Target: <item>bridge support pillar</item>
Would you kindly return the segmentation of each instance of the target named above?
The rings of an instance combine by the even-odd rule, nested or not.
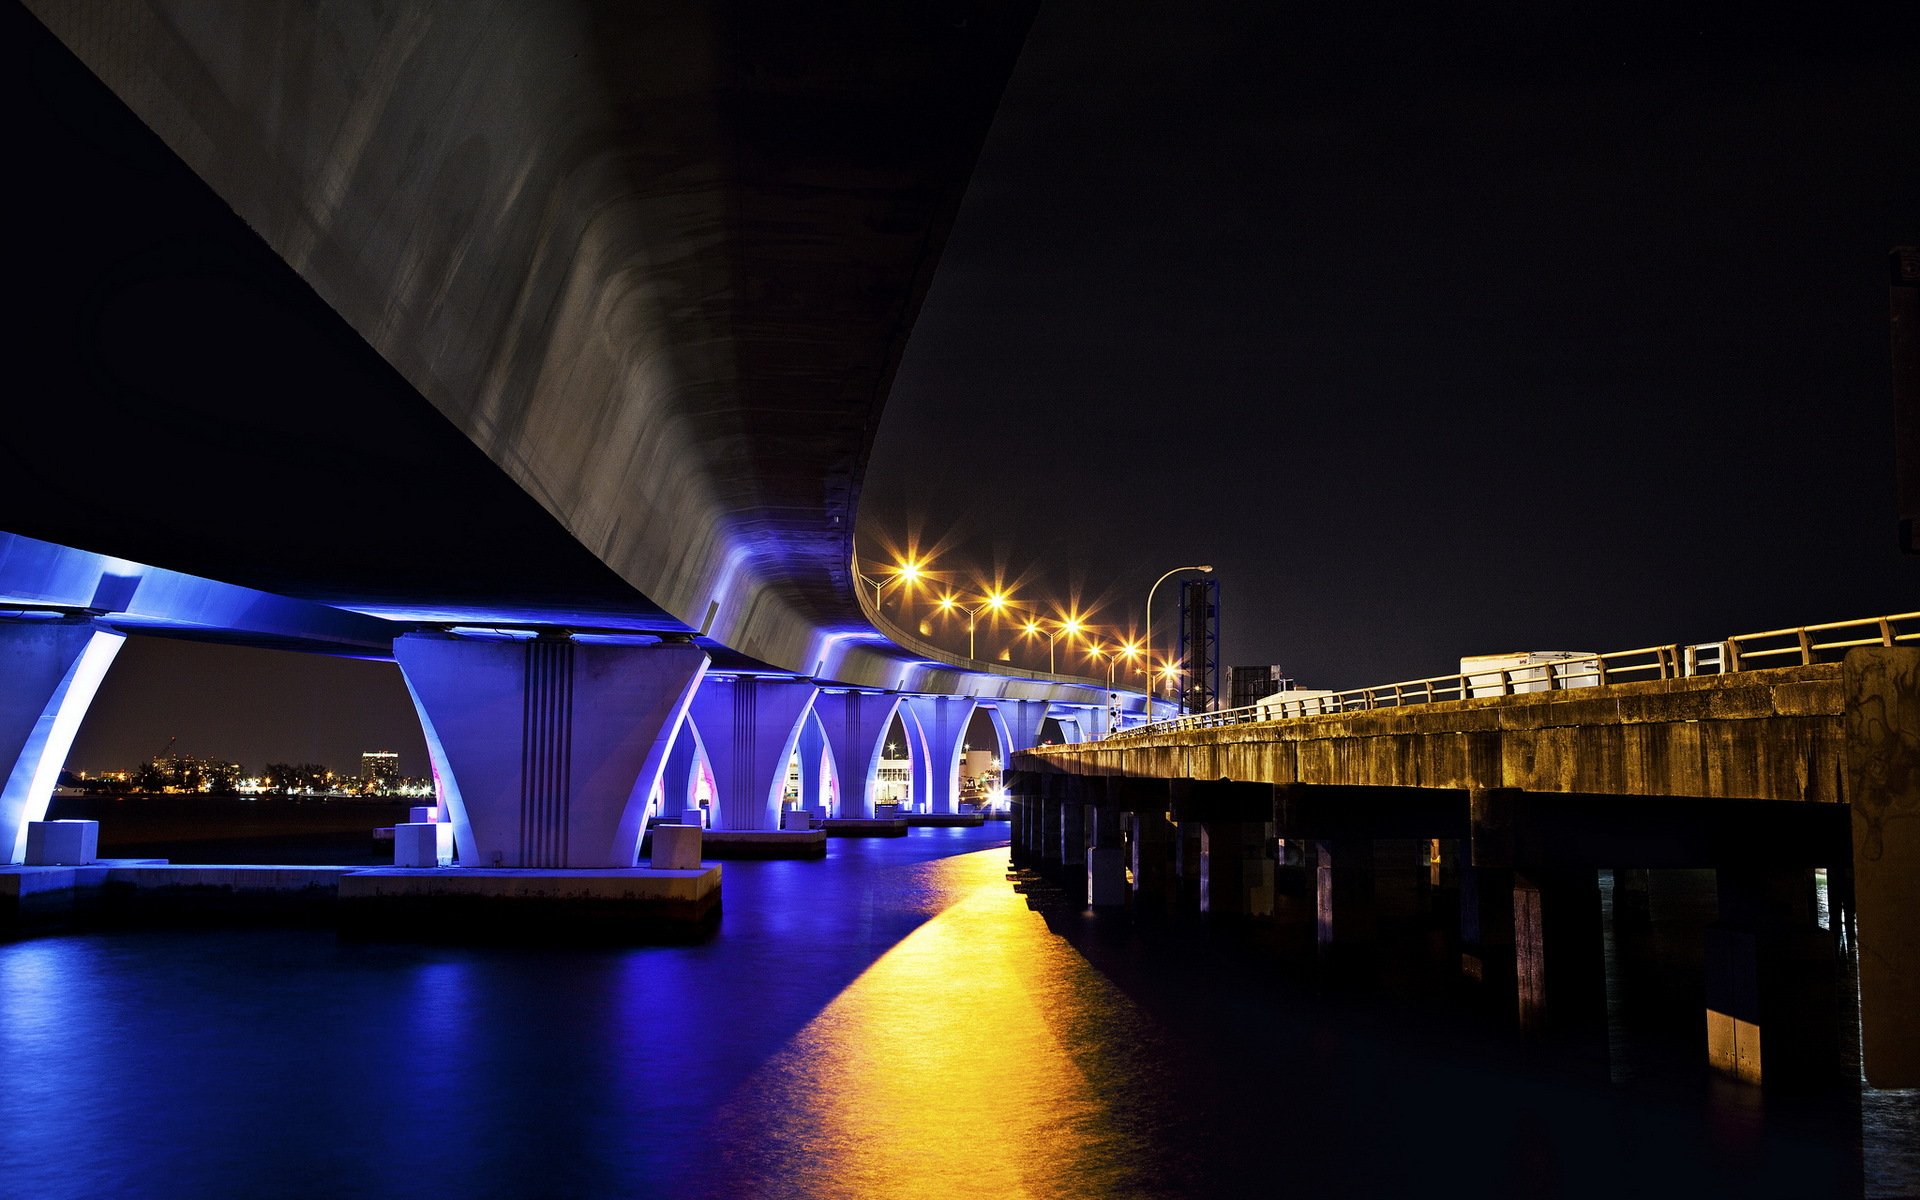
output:
[[[1706,932],[1706,1044],[1709,1063],[1716,1069],[1752,1083],[1806,1085],[1836,1082],[1839,1075],[1839,1002],[1836,963],[1832,942],[1815,924],[1813,883],[1810,870],[1763,870],[1724,868],[1717,871],[1719,921]]]
[[[826,812],[826,798],[823,781],[828,753],[828,740],[818,721],[810,717],[802,720],[796,747],[800,771],[798,803],[802,811],[810,816],[833,815]],[[815,703],[815,716],[820,703],[826,697],[817,697]],[[837,754],[834,766],[838,769]]]
[[[1273,910],[1274,895],[1273,822],[1216,821],[1203,824],[1200,841],[1202,883],[1199,897],[1201,911],[1219,915],[1271,917]]]
[[[1504,984],[1513,971],[1515,925],[1513,905],[1514,895],[1514,873],[1510,868],[1463,867],[1459,877],[1459,897],[1462,971],[1469,977],[1483,983]]]
[[[1167,818],[1162,798],[1159,807],[1143,807],[1130,813],[1132,883],[1136,912],[1150,907],[1162,911],[1170,907],[1177,894],[1175,867],[1176,828]]]
[[[1551,869],[1516,873],[1513,892],[1515,964],[1518,1018],[1525,1029],[1578,1029],[1605,1023],[1605,966],[1600,897],[1595,871],[1588,869]]]
[[[1044,790],[1039,799],[1037,827],[1038,841],[1035,857],[1037,865],[1042,872],[1050,875],[1058,872],[1061,866],[1062,829],[1063,815],[1069,793],[1070,776],[1056,773],[1042,776]]]
[[[1651,923],[1650,872],[1647,868],[1627,868],[1617,867],[1611,870],[1612,884],[1612,915],[1615,925],[1644,926]]]
[[[1425,888],[1428,869],[1425,859],[1425,843],[1415,839],[1394,838],[1376,840],[1373,844],[1374,881],[1376,914],[1381,919],[1393,922],[1403,922],[1426,916]]]
[[[924,766],[914,769],[915,807],[930,813],[956,813],[958,809],[960,763],[968,725],[977,702],[973,697],[950,696],[912,696],[902,701],[903,706],[916,715],[919,740],[915,750],[923,750]],[[925,789],[919,786],[925,780]]]
[[[1122,842],[1122,814],[1118,806],[1118,793],[1121,780],[1104,778],[1098,803],[1090,809],[1089,848],[1087,853],[1088,903],[1096,907],[1119,907],[1125,905],[1128,893],[1126,851]]]
[[[1063,775],[1066,785],[1060,812],[1059,862],[1064,879],[1076,879],[1084,874],[1086,864],[1087,838],[1087,822],[1089,781],[1085,776]]]
[[[660,789],[661,800],[656,820],[665,823],[679,822],[687,807],[694,799],[700,758],[698,738],[691,721],[683,720],[669,750],[661,776]]]
[[[29,824],[45,818],[55,784],[86,709],[125,637],[121,634],[95,627],[89,620],[0,621],[0,767],[8,771],[0,786],[0,862],[23,863]]]
[[[885,737],[902,700],[895,693],[852,692],[823,694],[815,702],[814,710],[833,756],[839,782],[839,817],[867,819],[874,816],[874,793]]]
[[[1324,958],[1336,960],[1360,956],[1372,943],[1376,929],[1375,885],[1372,842],[1362,838],[1323,839],[1314,843],[1316,883],[1316,923],[1318,948]]]
[[[1843,662],[1846,755],[1853,835],[1852,890],[1858,936],[1863,1071],[1869,1083],[1878,1088],[1920,1088],[1920,986],[1920,819],[1920,741],[1910,732],[1920,727],[1920,647],[1861,647],[1850,650]]]
[[[689,644],[584,644],[565,637],[524,640],[409,633],[394,641],[394,653],[415,703],[429,749],[445,790],[462,865],[555,868],[632,867],[645,826],[646,805],[666,763],[670,743],[709,661],[704,651]]]
[[[743,676],[706,678],[694,695],[690,709],[707,743],[715,789],[714,824],[715,829],[778,830],[779,814],[788,765],[794,753],[804,720],[818,691],[810,681],[780,677]]]
[[[1010,860],[1014,867],[1030,867],[1034,857],[1036,837],[1034,823],[1037,812],[1037,793],[1038,778],[1034,772],[1010,769],[1003,776],[1009,799]]]
[[[1203,826],[1192,802],[1195,780],[1171,780],[1167,785],[1167,812],[1173,816],[1173,880],[1179,889],[1179,910],[1185,914],[1200,912],[1200,896],[1206,880],[1200,871],[1200,835]]]

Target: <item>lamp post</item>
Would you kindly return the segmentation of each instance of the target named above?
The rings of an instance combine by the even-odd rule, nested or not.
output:
[[[952,595],[942,597],[937,605],[944,611],[956,611],[965,612],[969,619],[969,659],[976,658],[976,641],[975,636],[978,614],[982,611],[1002,612],[1011,601],[1003,592],[994,591],[989,593],[980,604],[970,609],[960,606]]]
[[[1037,620],[1029,620],[1024,627],[1023,632],[1026,636],[1044,635],[1049,638],[1049,674],[1057,673],[1055,649],[1058,637],[1065,635],[1072,636],[1080,633],[1086,628],[1078,618],[1071,617],[1060,623],[1059,629],[1050,633],[1045,630]]]
[[[875,586],[875,609],[879,609],[884,588],[896,582],[904,582],[909,588],[925,576],[925,563],[910,557],[896,563],[891,578],[884,580],[869,580]]]
[[[1149,665],[1152,660],[1152,627],[1151,618],[1153,598],[1158,586],[1173,575],[1185,571],[1195,571],[1203,573],[1211,573],[1213,569],[1212,565],[1180,566],[1168,571],[1155,581],[1148,593],[1145,616],[1145,634],[1144,643]],[[1152,720],[1152,713],[1154,682],[1150,672],[1149,676],[1145,708],[1146,721],[1150,724]]]

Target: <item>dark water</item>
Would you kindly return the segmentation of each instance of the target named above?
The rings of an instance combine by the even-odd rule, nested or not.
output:
[[[1898,1154],[1915,1134],[1913,1097],[1841,1095],[1788,1101],[1704,1077],[1687,1051],[1618,1018],[1594,1052],[1524,1040],[1457,989],[1418,934],[1370,985],[1330,985],[1298,961],[1297,912],[1262,931],[1160,927],[1092,917],[1046,886],[1009,883],[1001,825],[978,830],[916,830],[908,840],[835,840],[827,862],[726,864],[726,912],[719,935],[702,947],[585,952],[363,945],[308,931],[137,932],[47,938],[0,947],[0,1196],[1137,1196],[1340,1195],[1805,1196],[1902,1194]]]

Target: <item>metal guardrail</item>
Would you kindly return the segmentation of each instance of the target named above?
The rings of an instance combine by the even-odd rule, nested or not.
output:
[[[1181,716],[1108,734],[1106,740],[1185,730],[1224,727],[1327,714],[1407,706],[1441,701],[1524,694],[1652,679],[1669,679],[1835,660],[1848,649],[1859,646],[1889,646],[1920,641],[1920,611],[1738,635],[1716,642],[1668,645],[1580,656],[1346,690],[1230,709]]]

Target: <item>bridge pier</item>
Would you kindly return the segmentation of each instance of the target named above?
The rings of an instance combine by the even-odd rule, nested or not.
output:
[[[1053,878],[1059,874],[1062,862],[1062,824],[1069,791],[1073,786],[1073,777],[1065,774],[1049,774],[1042,777],[1043,791],[1039,801],[1038,845],[1035,857],[1037,866],[1043,873]]]
[[[1273,822],[1220,820],[1203,824],[1200,841],[1201,911],[1216,915],[1272,917],[1274,904]]]
[[[849,691],[842,693],[824,693],[815,700],[814,711],[834,760],[839,782],[839,818],[871,819],[874,815],[874,791],[885,738],[902,698],[891,693]]]
[[[802,720],[795,748],[799,765],[799,788],[798,803],[800,810],[809,816],[832,816],[827,812],[823,781],[828,753],[828,740],[817,718],[819,703],[827,697],[821,696],[815,699],[815,712]],[[837,771],[838,764],[836,755],[835,766]]]
[[[664,823],[680,822],[688,806],[693,803],[696,793],[700,754],[699,736],[691,719],[683,719],[669,749],[660,782],[660,806],[654,820]]]
[[[1604,937],[1599,887],[1594,869],[1531,869],[1516,873],[1513,886],[1514,951],[1518,1018],[1523,1029],[1576,1030],[1604,1024],[1606,1014]]]
[[[1087,902],[1094,907],[1123,907],[1127,900],[1127,852],[1122,843],[1122,813],[1120,807],[1120,779],[1099,778],[1090,798],[1094,801],[1089,807],[1087,863]]]
[[[668,758],[669,744],[709,663],[705,652],[691,645],[579,643],[565,636],[527,640],[415,633],[396,639],[393,650],[419,714],[454,826],[457,852],[462,865],[553,868],[622,868],[634,866],[650,797]]]
[[[690,709],[709,747],[709,764],[715,786],[714,829],[768,832],[779,829],[779,811],[787,768],[817,691],[807,679],[743,676],[705,678],[694,695]]]
[[[1084,876],[1087,859],[1087,834],[1088,794],[1095,782],[1087,776],[1063,776],[1067,781],[1060,807],[1059,867],[1063,880],[1075,880]]]
[[[125,639],[121,634],[99,628],[86,619],[0,621],[0,765],[8,770],[0,786],[0,862],[16,864],[24,862],[29,824],[45,819],[54,786],[81,721],[105,673]]]
[[[1313,843],[1315,866],[1316,941],[1323,958],[1336,961],[1359,957],[1372,946],[1377,926],[1372,841],[1357,837],[1319,839]]]
[[[977,701],[971,696],[911,696],[901,700],[901,707],[913,714],[915,720],[908,723],[910,735],[917,735],[916,749],[924,751],[924,762],[914,768],[915,806],[928,813],[950,814],[958,811],[959,782],[958,775],[966,731]]]
[[[1811,1086],[1833,1081],[1838,1074],[1839,1010],[1835,955],[1830,939],[1817,928],[1811,869],[1762,869],[1726,867],[1716,872],[1720,919],[1705,933],[1707,1057],[1714,1068],[1745,1081],[1770,1085]]]

